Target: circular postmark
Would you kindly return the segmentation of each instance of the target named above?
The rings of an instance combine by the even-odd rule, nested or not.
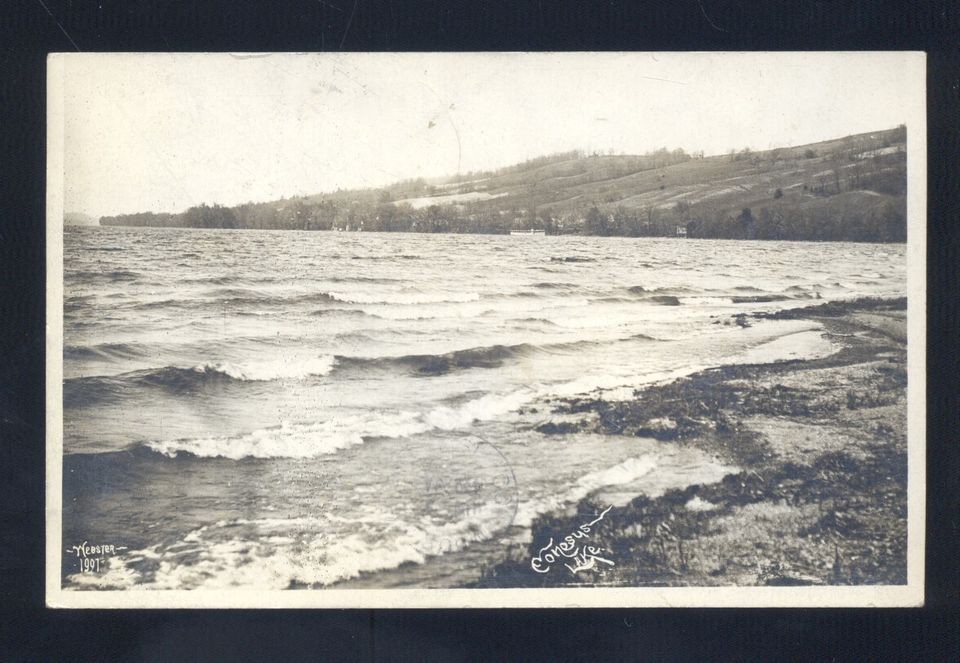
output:
[[[422,488],[427,508],[426,538],[417,546],[423,555],[438,555],[459,550],[473,542],[485,540],[510,528],[514,522],[519,506],[519,493],[515,473],[507,458],[493,443],[475,434],[467,434],[448,439],[442,455],[422,464]]]

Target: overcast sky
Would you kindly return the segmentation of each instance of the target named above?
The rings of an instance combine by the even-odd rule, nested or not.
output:
[[[347,188],[377,186],[408,178],[448,175],[507,165],[547,153],[577,149],[640,153],[663,147],[716,154],[748,146],[754,149],[793,145],[897,126],[915,110],[923,61],[909,54],[468,54],[424,55],[351,54],[197,55],[169,54],[69,55],[64,66],[65,210],[97,216],[142,211],[176,212],[201,202],[230,205]]]

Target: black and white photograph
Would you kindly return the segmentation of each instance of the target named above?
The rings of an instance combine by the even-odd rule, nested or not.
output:
[[[926,147],[924,55],[910,52],[702,53],[55,53],[48,58],[47,262],[47,604],[56,607],[912,606],[923,603]]]

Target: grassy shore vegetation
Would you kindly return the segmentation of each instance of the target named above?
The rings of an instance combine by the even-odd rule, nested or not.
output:
[[[100,225],[252,229],[326,230],[437,233],[504,233],[521,229],[541,229],[550,234],[650,237],[676,236],[679,228],[695,238],[903,242],[906,238],[906,128],[900,127],[808,145],[759,151],[744,148],[709,157],[664,148],[644,155],[568,152],[541,157],[506,168],[431,181],[420,178],[374,189],[350,190],[230,207],[203,204],[177,214],[139,213],[100,218]]]
[[[739,318],[733,324],[748,325],[758,317],[805,318],[818,321],[841,350],[823,359],[721,367],[635,392],[632,401],[608,401],[593,397],[555,400],[552,411],[560,423],[546,422],[539,430],[564,445],[570,431],[587,430],[608,434],[656,437],[666,444],[697,445],[740,470],[711,485],[694,485],[657,495],[636,497],[626,506],[612,508],[591,532],[590,543],[605,550],[603,556],[616,564],[574,574],[561,566],[544,575],[531,570],[531,560],[552,539],[558,541],[607,507],[599,500],[589,497],[568,511],[541,516],[533,525],[531,543],[510,546],[501,562],[485,570],[477,587],[608,585],[616,586],[721,585],[899,584],[906,583],[907,505],[906,382],[906,301],[864,299]]]

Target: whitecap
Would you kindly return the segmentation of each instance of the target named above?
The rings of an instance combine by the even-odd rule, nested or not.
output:
[[[175,457],[180,453],[189,453],[198,457],[218,457],[235,460],[246,458],[305,458],[331,454],[350,447],[357,446],[372,438],[402,438],[434,430],[453,430],[466,427],[474,422],[493,419],[517,409],[534,398],[537,394],[529,389],[505,394],[488,394],[455,407],[439,406],[424,414],[408,411],[392,412],[374,411],[350,415],[339,415],[334,419],[311,423],[288,423],[235,436],[229,436],[148,441],[145,447],[169,457]]]
[[[358,293],[330,292],[328,294],[331,298],[344,303],[363,304],[389,304],[410,305],[448,303],[462,303],[478,301],[480,297],[479,293],[474,292],[458,293]]]
[[[242,381],[267,381],[279,379],[288,379],[328,375],[336,365],[336,358],[330,354],[305,358],[293,358],[281,357],[269,360],[253,361],[246,361],[241,363],[225,362],[209,362],[197,365],[192,369],[198,372],[216,371]]]

